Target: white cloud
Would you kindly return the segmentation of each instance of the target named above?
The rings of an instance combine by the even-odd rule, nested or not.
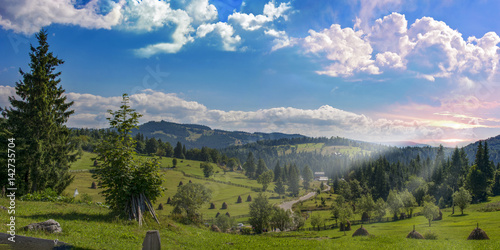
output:
[[[32,34],[38,32],[41,28],[54,23],[68,25],[77,25],[85,28],[94,29],[110,29],[119,23],[122,15],[120,11],[123,4],[123,0],[118,3],[110,2],[111,10],[105,15],[100,14],[98,8],[98,0],[92,0],[81,8],[75,8],[74,1],[68,0],[0,0],[0,26],[7,30],[12,30],[17,33]]]
[[[216,20],[218,17],[218,13],[216,8],[214,5],[210,4],[208,0],[192,0],[186,8],[186,12],[195,20],[193,21],[202,22],[206,22]]]
[[[227,24],[228,23],[219,22],[218,23],[204,24],[200,25],[197,30],[197,36],[201,38],[205,37],[208,34],[212,32],[219,34],[222,40],[223,48],[226,51],[236,51],[236,45],[241,42],[241,37],[238,35],[232,36],[234,35],[234,31],[233,27]]]
[[[245,30],[252,31],[257,30],[263,27],[267,23],[271,22],[281,17],[287,20],[286,12],[291,9],[290,3],[281,3],[277,8],[272,0],[265,5],[263,10],[263,14],[254,15],[253,13],[248,14],[239,12],[235,12],[228,17],[228,22],[234,22],[238,24]]]
[[[191,123],[207,125],[215,128],[229,130],[239,130],[251,132],[273,132],[298,133],[310,136],[341,136],[356,139],[371,141],[381,141],[419,139],[432,137],[438,139],[442,137],[446,129],[439,124],[432,126],[428,122],[393,120],[384,118],[374,119],[366,115],[341,110],[328,105],[322,106],[316,109],[302,109],[290,107],[280,107],[250,111],[227,111],[210,109],[196,101],[188,101],[174,94],[148,90],[130,96],[130,104],[133,109],[142,114],[141,123],[153,120],[166,120],[181,123]],[[67,93],[68,101],[74,101],[72,108],[76,113],[70,117],[67,126],[72,127],[93,127],[100,128],[108,126],[106,109],[117,110],[121,104],[121,96],[104,97],[90,94]],[[14,87],[0,86],[0,100],[7,100],[7,96],[13,95]]]
[[[397,13],[393,13],[382,18],[375,20],[370,29],[356,30],[349,28],[342,29],[339,24],[333,24],[330,28],[318,32],[313,30],[309,31],[309,36],[302,39],[302,46],[306,49],[306,53],[315,53],[332,62],[324,66],[324,70],[317,71],[317,73],[337,77],[349,77],[356,73],[381,74],[383,70],[390,68],[402,70],[408,69],[407,73],[413,74],[416,78],[423,78],[433,82],[437,78],[450,78],[467,79],[473,82],[480,80],[490,80],[498,71],[498,66],[500,58],[500,37],[494,32],[488,32],[482,38],[471,37],[464,39],[460,33],[441,21],[437,21],[430,17],[425,17],[418,19],[408,28],[408,23],[404,15]],[[383,4],[399,3],[396,1],[376,1],[369,9],[377,8],[378,4]],[[359,18],[354,26],[360,26]]]
[[[276,37],[273,41],[274,44],[271,50],[272,51],[274,51],[283,48],[292,46],[296,43],[296,39],[292,38],[291,38],[287,35],[285,31],[278,31],[273,29],[269,29],[264,31],[265,34],[272,37]]]
[[[309,36],[303,39],[303,45],[308,53],[312,53],[324,55],[332,63],[324,68],[326,69],[316,73],[332,76],[350,76],[357,72],[362,72],[370,74],[380,74],[379,68],[374,63],[375,61],[371,59],[373,50],[369,42],[364,39],[362,31],[355,31],[350,28],[341,29],[340,25],[336,24],[332,24],[330,28],[317,32],[313,30],[309,31]]]

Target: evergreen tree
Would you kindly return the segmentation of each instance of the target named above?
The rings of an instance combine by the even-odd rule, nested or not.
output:
[[[302,171],[303,183],[304,189],[306,189],[306,190],[310,188],[310,184],[313,179],[313,174],[311,170],[307,164]]]
[[[279,180],[277,179],[282,179],[281,174],[282,176],[282,170],[280,166],[279,162],[278,160],[274,169],[274,180],[272,181],[276,182]]]
[[[276,182],[274,191],[281,196],[281,195],[285,194],[285,187],[282,179],[280,178],[278,178]]]
[[[257,168],[255,172],[255,176],[257,177],[259,176],[268,170],[268,169],[263,159],[261,158],[259,158]]]
[[[243,167],[245,170],[245,175],[249,178],[254,178],[255,174],[255,167],[256,169],[255,159],[252,152],[249,152],[247,159],[243,166]]]
[[[136,155],[135,146],[136,143],[131,134],[132,129],[137,128],[138,118],[142,116],[128,106],[129,97],[124,93],[122,105],[119,110],[115,112],[108,110],[112,117],[108,119],[112,128],[116,129],[116,132],[110,134],[99,146],[97,150],[98,155],[97,160],[102,163],[96,167],[93,177],[98,179],[101,183],[104,190],[102,193],[105,197],[106,203],[114,210],[126,216],[130,219],[135,218],[141,226],[143,218],[142,211],[150,210],[155,218],[152,205],[162,193],[162,178],[159,172],[160,165],[156,159],[149,159],[144,162],[139,161]]]
[[[64,94],[65,90],[59,85],[61,72],[54,72],[57,67],[65,62],[54,56],[49,50],[49,45],[47,41],[47,33],[44,29],[35,35],[39,43],[36,48],[31,45],[30,60],[30,72],[19,71],[24,80],[16,83],[16,94],[21,98],[9,97],[11,108],[4,111],[7,118],[7,129],[15,139],[16,149],[16,161],[23,164],[16,164],[16,180],[17,194],[20,195],[50,188],[60,194],[71,182],[73,178],[68,172],[70,163],[75,160],[75,156],[70,153],[76,148],[69,140],[70,131],[65,125],[70,115],[75,112],[69,109],[74,102],[68,102]]]
[[[174,158],[185,159],[185,155],[183,153],[183,148],[181,142],[178,141],[176,147],[174,149]]]
[[[288,190],[291,194],[293,196],[298,196],[299,192],[299,187],[300,189],[299,183],[300,179],[299,174],[299,172],[296,166],[294,164],[292,167],[291,165],[288,184]]]
[[[155,154],[157,152],[158,148],[158,141],[154,138],[153,137],[148,140],[147,141],[145,147],[145,152],[148,154]]]

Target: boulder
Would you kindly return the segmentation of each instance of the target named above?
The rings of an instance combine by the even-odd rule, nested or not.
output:
[[[25,230],[41,230],[46,231],[50,233],[58,233],[62,232],[62,229],[59,223],[56,221],[52,219],[50,219],[44,222],[34,223],[32,223],[22,228]]]

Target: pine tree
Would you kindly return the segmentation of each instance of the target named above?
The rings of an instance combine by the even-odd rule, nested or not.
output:
[[[288,190],[291,194],[293,196],[298,196],[299,192],[299,187],[300,189],[299,183],[300,179],[299,174],[299,172],[296,166],[294,164],[290,169],[290,175],[288,185]]]
[[[185,155],[183,153],[183,148],[181,142],[178,141],[176,147],[174,149],[174,158],[185,159]]]
[[[313,174],[311,170],[307,164],[302,171],[303,183],[304,189],[306,189],[306,190],[310,188],[310,183],[313,179]]]
[[[277,179],[282,179],[281,174],[282,174],[282,170],[280,166],[279,162],[278,160],[274,169],[274,180],[272,181],[276,182],[279,180]]]
[[[263,159],[259,158],[257,168],[255,172],[255,177],[259,177],[262,174],[268,170],[268,169]]]
[[[245,170],[245,175],[250,178],[254,178],[255,174],[255,167],[256,169],[255,159],[252,152],[251,151],[248,155],[247,159],[243,166],[243,167]]]
[[[47,33],[44,29],[35,35],[39,44],[36,48],[31,45],[30,60],[30,72],[19,71],[24,80],[16,83],[16,93],[21,99],[15,99],[15,97],[9,97],[11,108],[4,112],[8,119],[6,125],[16,144],[16,161],[23,164],[16,164],[16,182],[18,195],[29,193],[50,188],[60,193],[70,184],[73,179],[69,173],[69,164],[76,159],[71,153],[75,147],[69,140],[70,131],[65,125],[70,115],[75,112],[69,109],[74,102],[68,102],[64,94],[65,90],[59,85],[61,72],[54,72],[57,67],[65,62],[54,56],[49,50],[49,45],[47,41]]]
[[[155,215],[152,205],[162,193],[162,178],[159,172],[159,163],[155,158],[142,162],[137,159],[135,148],[136,143],[131,134],[132,129],[137,128],[138,119],[141,115],[134,111],[128,104],[129,100],[128,95],[124,94],[122,105],[118,111],[107,111],[113,116],[108,119],[112,128],[116,129],[116,132],[110,133],[106,139],[101,143],[96,151],[98,152],[97,160],[102,163],[96,167],[93,177],[102,182],[102,193],[105,197],[106,203],[115,211],[131,219],[137,220],[141,226],[143,219],[142,213],[148,209],[159,224],[159,222]]]
[[[274,191],[280,195],[286,194],[285,193],[285,187],[282,179],[280,178],[278,178],[276,182]]]

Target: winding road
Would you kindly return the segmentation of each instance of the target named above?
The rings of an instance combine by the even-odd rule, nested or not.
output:
[[[315,192],[311,192],[295,200],[284,202],[283,203],[279,205],[279,207],[285,210],[290,210],[293,214],[292,207],[293,205],[301,201],[307,200],[313,197],[318,193]],[[324,191],[329,191],[331,187],[327,185],[326,186],[327,188],[322,191],[326,192]]]

